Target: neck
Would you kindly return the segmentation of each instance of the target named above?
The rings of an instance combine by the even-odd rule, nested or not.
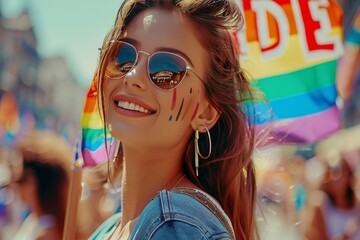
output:
[[[174,156],[174,154],[165,156],[164,154],[153,156],[155,155],[150,156],[148,152],[142,153],[137,150],[133,151],[126,149],[124,152],[122,186],[122,218],[121,225],[123,226],[129,221],[138,217],[141,213],[146,205],[162,190],[171,190],[181,179],[184,174],[181,165],[181,158],[168,157],[170,156]]]

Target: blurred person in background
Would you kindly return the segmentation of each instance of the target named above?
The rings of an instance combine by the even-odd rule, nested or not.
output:
[[[17,147],[23,158],[23,170],[21,176],[11,185],[14,189],[28,209],[30,213],[23,222],[20,228],[12,239],[17,240],[49,239],[53,240],[62,239],[66,209],[67,191],[68,193],[70,163],[72,159],[72,149],[64,139],[52,132],[32,132],[21,139]]]
[[[271,169],[264,173],[263,180],[259,181],[258,192],[260,200],[258,216],[260,239],[265,240],[282,239],[293,240],[302,239],[303,235],[303,228],[299,214],[303,211],[304,206],[306,199],[306,191],[303,178],[304,164],[305,159],[300,156],[295,156],[285,161],[281,161],[273,166]]]
[[[307,232],[307,236],[309,240],[321,239],[323,240],[332,239],[343,240],[347,239],[352,240],[356,240],[360,239],[360,204],[357,197],[356,187],[359,184],[354,171],[358,168],[358,163],[360,159],[359,155],[359,151],[351,151],[342,154],[339,162],[335,164],[328,163],[325,171],[324,172],[322,182],[320,186],[320,194],[317,194],[317,199],[313,199],[314,208],[312,210],[308,219]]]

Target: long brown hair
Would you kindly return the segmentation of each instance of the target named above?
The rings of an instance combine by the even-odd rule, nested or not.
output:
[[[204,47],[208,52],[208,73],[204,82],[208,99],[221,115],[214,127],[210,131],[212,142],[212,152],[208,160],[201,159],[199,177],[195,176],[194,159],[194,134],[189,141],[184,157],[184,170],[188,178],[196,185],[210,194],[217,199],[232,222],[237,239],[252,239],[256,237],[255,217],[256,187],[254,166],[252,160],[252,154],[255,143],[255,138],[253,124],[255,114],[251,105],[254,96],[252,87],[241,69],[236,44],[231,34],[237,31],[243,26],[243,20],[239,6],[232,0],[147,0],[139,1],[135,0],[129,1],[125,0],[118,13],[113,29],[106,37],[101,55],[98,74],[99,84],[99,102],[103,110],[102,82],[107,56],[109,52],[107,42],[119,38],[123,29],[143,10],[156,7],[171,10],[177,9],[192,20],[201,32],[198,37]],[[105,122],[107,117],[102,113]]]
[[[36,185],[36,197],[41,208],[41,214],[50,215],[54,218],[55,222],[54,228],[59,238],[62,236],[64,227],[67,199],[70,180],[70,166],[69,168],[72,158],[72,148],[64,139],[53,132],[49,131],[34,131],[23,137],[19,142],[17,147],[23,158],[24,177],[26,172],[30,172],[35,179]],[[23,179],[19,179],[18,182],[23,181]]]

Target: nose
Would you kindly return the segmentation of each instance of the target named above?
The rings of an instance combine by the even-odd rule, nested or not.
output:
[[[136,64],[131,71],[127,74],[126,75],[124,79],[125,85],[130,88],[134,88],[136,89],[143,90],[147,89],[149,82],[148,78],[147,69],[148,60],[147,56],[141,55],[139,55],[139,59],[138,59]]]

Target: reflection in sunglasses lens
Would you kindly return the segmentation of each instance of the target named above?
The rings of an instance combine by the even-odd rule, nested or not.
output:
[[[135,48],[129,44],[128,44],[124,42],[116,42],[112,48],[112,49],[110,53],[109,58],[108,64],[106,68],[106,74],[108,77],[115,78],[123,77],[126,74],[132,69],[135,63],[137,58],[137,54]]]
[[[160,88],[166,90],[175,88],[180,82],[184,76],[186,69],[186,62],[178,56],[174,54],[164,52],[155,53],[150,59],[149,64],[149,72],[150,78],[155,85]]]
[[[125,44],[120,44],[116,60],[116,65],[119,71],[123,74],[125,74],[130,71],[134,64],[136,60],[136,51],[133,47],[129,45],[124,43]]]
[[[184,77],[186,72],[186,61],[179,56],[175,54],[168,52],[157,52],[149,57],[148,68],[148,74],[150,78],[154,85],[161,89],[168,90],[172,89],[178,86],[181,81]],[[131,71],[135,64],[138,56],[136,48],[130,44],[125,42],[113,42],[111,48],[108,61],[106,68],[106,76],[112,78],[119,78],[124,77],[127,73]]]

